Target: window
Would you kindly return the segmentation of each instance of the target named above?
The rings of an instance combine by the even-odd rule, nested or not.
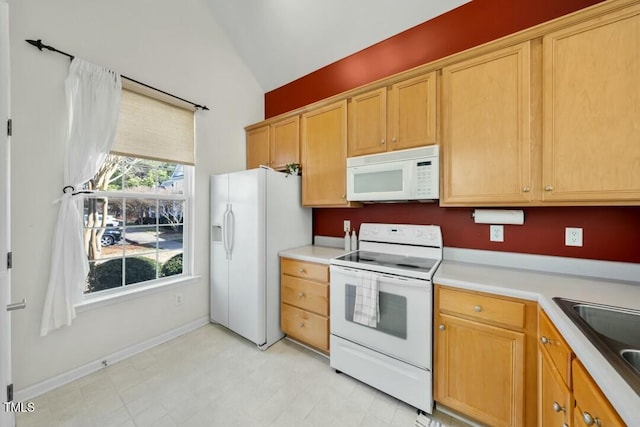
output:
[[[174,105],[140,92],[124,88],[115,145],[94,177],[84,188],[93,191],[84,196],[85,246],[90,265],[85,294],[100,292],[119,292],[129,285],[161,283],[171,276],[189,275],[189,240],[191,199],[194,153],[194,121],[193,110]]]

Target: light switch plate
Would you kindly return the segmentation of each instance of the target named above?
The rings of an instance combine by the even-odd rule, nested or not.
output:
[[[499,242],[504,242],[504,226],[502,225],[490,225],[490,241]]]
[[[350,230],[350,220],[344,220],[343,227],[343,232],[349,232]]]

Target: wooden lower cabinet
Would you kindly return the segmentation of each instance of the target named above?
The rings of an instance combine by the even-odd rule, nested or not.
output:
[[[536,353],[535,334],[537,305],[532,302],[494,296],[476,292],[455,290],[437,285],[435,296],[435,331],[434,342],[435,364],[435,401],[490,426],[536,426],[536,411]],[[505,311],[511,313],[505,317]]]
[[[595,425],[599,427],[622,427],[626,425],[620,418],[577,358],[572,363],[573,391],[576,405],[574,411],[573,422],[573,427],[578,427]]]
[[[556,426],[580,427],[592,425],[602,427],[625,425],[591,377],[543,310],[540,309],[538,330],[539,364],[540,368],[539,379],[539,427]]]
[[[571,423],[573,407],[571,391],[560,375],[553,361],[546,353],[540,351],[539,404],[539,426],[569,426]]]
[[[281,328],[285,334],[294,339],[319,350],[325,353],[329,353],[329,266],[327,265],[296,260],[287,258],[281,258]]]

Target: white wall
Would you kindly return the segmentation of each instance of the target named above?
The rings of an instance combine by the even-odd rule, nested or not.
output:
[[[236,54],[203,0],[55,0],[9,0],[12,60],[12,113],[14,125],[12,163],[13,300],[28,299],[28,309],[14,313],[13,321],[13,377],[16,388],[20,390],[208,315],[208,174],[244,169],[244,126],[263,119],[263,93],[254,78]],[[49,270],[51,241],[57,208],[52,202],[62,193],[65,147],[66,110],[63,87],[69,63],[68,59],[55,53],[38,51],[23,40],[39,38],[51,45],[167,91],[210,107],[211,111],[197,113],[195,273],[203,276],[199,282],[180,289],[185,303],[177,307],[173,304],[175,289],[80,313],[71,327],[55,331],[43,338],[38,335]]]

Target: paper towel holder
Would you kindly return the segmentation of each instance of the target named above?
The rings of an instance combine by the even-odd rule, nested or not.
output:
[[[471,214],[472,217],[475,223],[484,224],[499,224],[522,225],[524,224],[524,214],[523,210],[492,209],[475,209]]]

